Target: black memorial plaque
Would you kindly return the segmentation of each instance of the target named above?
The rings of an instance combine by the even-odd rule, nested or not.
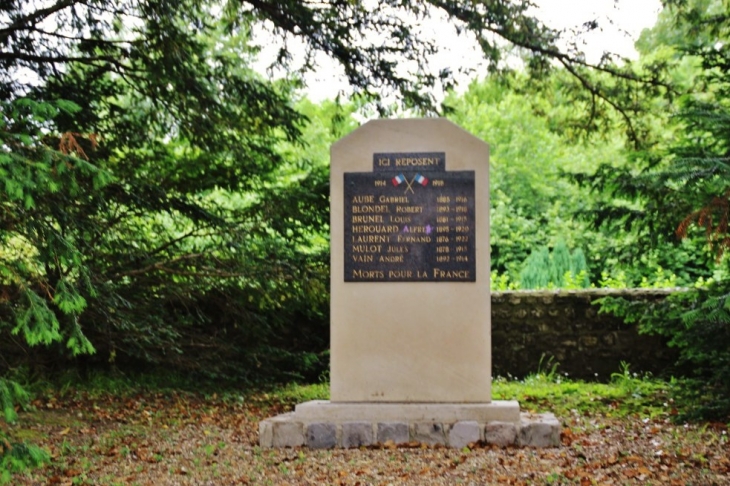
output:
[[[475,171],[446,171],[444,153],[376,153],[373,158],[374,172],[344,173],[344,208],[345,282],[449,281],[476,282],[475,247]]]

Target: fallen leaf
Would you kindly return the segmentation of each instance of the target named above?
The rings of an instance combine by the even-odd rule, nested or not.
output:
[[[632,469],[625,469],[627,470],[623,470],[623,475],[627,478],[632,478],[638,475],[638,473],[636,470]]]
[[[627,462],[632,462],[638,464],[643,464],[644,462],[643,458],[642,458],[638,456],[629,456],[625,458],[626,463]]]

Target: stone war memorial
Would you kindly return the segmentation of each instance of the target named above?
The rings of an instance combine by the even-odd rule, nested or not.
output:
[[[491,345],[489,231],[489,145],[444,118],[388,119],[369,121],[331,147],[330,203],[331,287],[331,338],[330,401],[319,400],[298,404],[295,410],[260,422],[259,439],[261,447],[347,448],[381,444],[426,443],[460,448],[479,441],[502,446],[514,445],[542,447],[559,445],[560,426],[553,414],[521,414],[518,402],[491,400]]]

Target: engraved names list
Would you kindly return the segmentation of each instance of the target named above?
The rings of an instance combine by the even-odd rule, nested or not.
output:
[[[374,153],[373,158],[373,172],[344,173],[344,236],[345,274],[345,282],[454,281],[476,282],[474,171],[446,171],[445,153],[441,152],[425,153]]]

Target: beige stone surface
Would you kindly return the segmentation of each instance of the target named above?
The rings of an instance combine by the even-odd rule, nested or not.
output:
[[[391,421],[449,423],[455,423],[461,421],[475,421],[479,423],[486,423],[494,421],[516,423],[520,422],[520,410],[518,401],[502,401],[496,400],[489,403],[339,403],[320,400],[314,400],[296,405],[293,418],[304,423],[326,421],[337,423],[353,421],[387,422]]]
[[[332,402],[427,402],[486,403],[491,400],[491,363],[489,265],[489,160],[487,144],[447,120],[434,119],[377,120],[369,122],[333,145],[331,151],[331,396]],[[344,172],[372,172],[373,153],[445,152],[446,170],[475,170],[476,238],[476,282],[344,282]]]

